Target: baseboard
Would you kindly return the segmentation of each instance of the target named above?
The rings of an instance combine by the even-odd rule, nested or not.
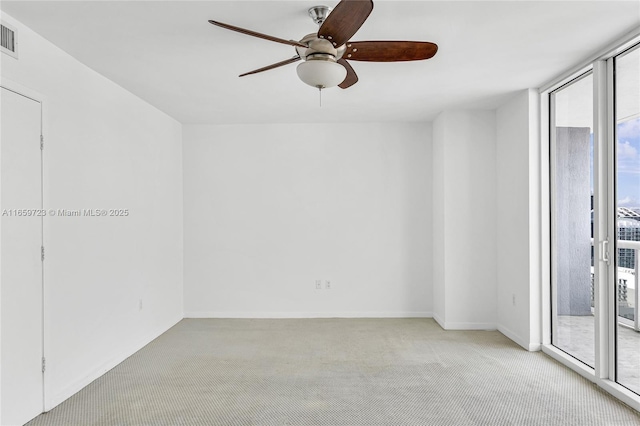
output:
[[[528,351],[537,351],[541,350],[541,344],[537,344],[529,342],[508,328],[502,325],[498,325],[497,330],[505,336]]]
[[[496,323],[486,323],[464,322],[445,322],[444,330],[483,330],[492,331],[496,330]]]
[[[433,314],[433,318],[438,324],[442,329],[446,330],[444,321],[438,314],[434,313]]]
[[[155,339],[177,324],[182,318],[171,320],[170,325],[150,332],[137,343],[125,349],[114,353],[103,363],[95,368],[82,378],[66,386],[54,395],[46,399],[44,408],[46,412],[54,408],[112,369]]]
[[[493,323],[486,323],[464,322],[449,322],[445,321],[438,315],[434,313],[432,318],[445,330],[496,330],[496,325]]]
[[[528,351],[533,352],[541,351],[542,349],[542,344],[540,343],[529,343],[528,350]]]
[[[258,312],[236,311],[188,311],[184,314],[186,318],[214,318],[239,319],[243,318],[250,319],[278,319],[295,318],[299,319],[304,318],[432,318],[432,312],[390,312],[386,311],[344,312]]]

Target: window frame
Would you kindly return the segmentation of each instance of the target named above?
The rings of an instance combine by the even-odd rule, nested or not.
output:
[[[615,348],[616,340],[616,309],[612,309],[610,301],[616,300],[616,286],[600,285],[600,281],[612,283],[615,278],[616,228],[615,215],[607,211],[607,206],[615,204],[615,143],[608,143],[615,140],[614,58],[640,44],[640,28],[637,28],[599,50],[596,54],[550,81],[539,89],[540,103],[540,183],[541,251],[540,255],[541,305],[542,351],[553,358],[599,386],[612,395],[640,412],[640,396],[616,382]],[[599,212],[594,215],[594,235],[604,237],[594,243],[594,269],[595,325],[595,368],[590,367],[552,344],[552,245],[554,241],[551,200],[554,195],[552,185],[552,106],[551,99],[552,93],[586,75],[590,70],[593,74],[594,130],[594,212]],[[609,240],[608,251],[611,261],[608,265],[603,259],[603,239]],[[607,199],[603,199],[599,194],[607,194]]]

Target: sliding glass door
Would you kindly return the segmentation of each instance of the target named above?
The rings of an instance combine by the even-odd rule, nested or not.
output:
[[[631,390],[640,394],[640,331],[638,313],[638,279],[640,268],[638,256],[640,252],[640,48],[636,47],[620,54],[612,59],[615,72],[614,87],[615,109],[615,149],[616,235],[617,233],[615,278],[616,284],[616,322],[615,327],[616,381]]]
[[[551,93],[551,129],[552,215],[553,236],[552,241],[552,273],[553,277],[552,306],[552,343],[575,358],[593,368],[595,360],[593,280],[593,253],[592,246],[593,234],[592,217],[593,181],[593,74],[587,72]]]
[[[640,46],[636,45],[625,50],[621,48],[609,57],[595,62],[589,69],[549,91],[549,103],[551,263],[551,344],[582,363],[583,372],[591,370],[594,377],[618,384],[640,395],[640,293],[639,289],[640,267]]]

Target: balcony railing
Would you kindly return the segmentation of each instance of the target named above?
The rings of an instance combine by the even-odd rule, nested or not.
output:
[[[640,275],[640,241],[618,240],[616,249],[629,249],[634,251],[634,264],[632,269],[619,267],[617,273],[617,288],[618,320],[619,324],[632,328],[640,333],[639,311],[638,313],[640,294],[638,287],[638,278]],[[592,270],[591,277],[591,283],[592,307],[594,306],[593,291],[594,276]]]

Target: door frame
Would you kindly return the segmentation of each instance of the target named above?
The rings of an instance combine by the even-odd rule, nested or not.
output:
[[[39,92],[4,77],[0,77],[0,87],[1,87],[39,103],[40,105],[40,121],[41,135],[45,137],[48,135],[48,122],[47,97]],[[49,329],[50,319],[48,315],[47,302],[50,298],[46,296],[48,288],[45,284],[45,263],[42,262],[42,352],[42,357],[47,360],[49,344],[49,338],[50,334]],[[45,412],[53,408],[49,402],[51,393],[49,388],[48,373],[47,368],[43,373],[42,406],[42,412]],[[43,210],[45,205],[46,183],[45,150],[41,151],[41,207]],[[41,225],[41,231],[42,245],[44,248],[46,242],[47,216],[42,216]],[[2,226],[0,221],[0,234],[2,231]]]
[[[549,263],[549,277],[550,282],[549,295],[549,328],[550,332],[548,345],[552,343],[558,332],[558,328],[557,321],[552,320],[558,316],[555,311],[558,298],[557,293],[557,265],[555,261],[558,252],[557,245],[557,225],[555,217],[556,212],[557,196],[556,185],[557,181],[556,164],[556,154],[557,134],[551,130],[556,128],[556,106],[554,99],[557,93],[562,89],[589,77],[595,77],[593,67],[586,67],[562,82],[548,91],[546,104],[548,110],[547,119],[549,131],[546,132],[549,148],[548,172],[549,198],[549,224],[550,228],[549,245],[550,258]],[[594,159],[593,167],[595,172],[596,164]],[[595,231],[594,236],[597,240],[597,234]],[[586,367],[591,368],[585,363]]]
[[[606,100],[608,113],[606,119],[608,135],[611,141],[608,151],[609,184],[607,189],[609,196],[608,212],[609,216],[608,231],[613,237],[611,260],[609,275],[608,301],[609,333],[609,348],[608,368],[610,380],[626,389],[624,385],[618,382],[618,359],[621,354],[617,351],[618,341],[618,331],[621,327],[620,322],[617,290],[618,286],[618,255],[619,251],[618,242],[618,226],[617,219],[618,199],[617,195],[618,163],[617,153],[618,139],[616,134],[618,125],[617,118],[616,83],[616,59],[634,51],[640,52],[640,38],[619,49],[602,63],[602,67],[606,69],[607,81],[607,95]],[[640,260],[636,259],[635,269],[636,273],[636,280],[635,299],[638,300],[638,287],[639,276],[637,272],[640,268]],[[638,318],[636,304],[636,313],[633,324],[624,323],[628,327],[632,327],[637,330]]]
[[[616,227],[616,213],[608,206],[615,206],[615,144],[614,139],[615,121],[614,112],[613,58],[640,42],[640,28],[632,31],[602,49],[594,56],[559,76],[539,89],[540,96],[541,138],[541,192],[540,203],[542,242],[540,271],[542,278],[542,351],[594,383],[633,408],[640,411],[640,396],[629,390],[615,381],[616,367],[615,349],[617,310],[612,303],[617,300],[616,285],[606,285],[615,281]],[[552,269],[551,260],[551,246],[553,239],[551,201],[553,190],[550,177],[551,169],[551,159],[550,114],[551,110],[550,93],[592,68],[594,83],[594,237],[594,261],[595,323],[596,358],[594,370],[551,344]],[[605,254],[604,240],[608,241]],[[604,260],[608,254],[609,261]]]

